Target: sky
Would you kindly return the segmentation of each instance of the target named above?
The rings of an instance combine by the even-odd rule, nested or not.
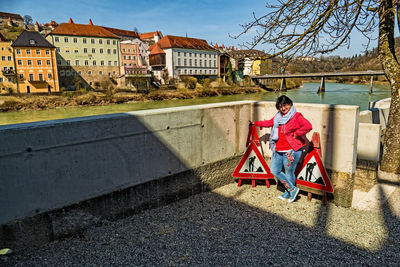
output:
[[[132,30],[136,27],[140,33],[159,30],[165,35],[185,36],[207,40],[209,44],[240,47],[239,45],[248,40],[253,36],[251,32],[241,39],[234,39],[230,37],[239,34],[242,29],[240,25],[251,21],[254,11],[257,16],[263,15],[266,10],[265,6],[266,0],[181,0],[124,0],[99,0],[95,1],[81,0],[58,1],[50,0],[0,0],[0,11],[20,14],[21,16],[29,15],[33,18],[33,22],[47,23],[53,20],[59,23],[67,22],[71,17],[75,23],[87,24],[90,18],[96,26],[97,25],[128,30]],[[363,54],[365,49],[361,44],[368,42],[358,34],[353,34],[350,48],[343,47],[329,55],[339,55],[343,57],[349,57],[358,54]],[[256,49],[268,51],[271,47],[257,46]],[[377,41],[373,41],[370,49],[377,46]]]

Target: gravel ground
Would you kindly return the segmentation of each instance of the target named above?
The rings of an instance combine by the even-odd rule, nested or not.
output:
[[[199,194],[164,207],[148,210],[136,215],[87,230],[81,236],[51,243],[39,248],[31,249],[0,258],[0,266],[254,266],[281,265],[324,266],[330,265],[359,266],[400,266],[400,232],[399,215],[385,204],[379,212],[369,212],[340,207],[330,204],[324,207],[317,198],[308,203],[306,195],[300,194],[296,202],[290,203],[277,199],[281,192],[273,185],[269,188],[259,185],[254,188],[246,184],[239,188],[233,183],[210,192]]]

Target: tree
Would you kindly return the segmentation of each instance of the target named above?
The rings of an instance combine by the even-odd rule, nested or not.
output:
[[[33,20],[31,16],[29,15],[25,15],[23,16],[24,24],[27,25],[33,25]]]
[[[378,28],[378,57],[391,87],[392,99],[384,141],[383,155],[381,163],[381,170],[400,174],[400,64],[395,54],[395,42],[394,33],[396,25],[400,30],[400,0],[318,0],[314,1],[300,0],[278,0],[276,4],[266,4],[267,14],[258,17],[253,12],[253,18],[249,23],[242,25],[243,30],[236,38],[255,31],[252,40],[243,45],[253,48],[257,45],[266,44],[271,45],[279,51],[269,54],[273,57],[284,53],[293,57],[298,56],[322,54],[331,52],[342,46],[350,46],[350,33],[358,31],[367,39],[365,50],[373,39],[373,34]]]

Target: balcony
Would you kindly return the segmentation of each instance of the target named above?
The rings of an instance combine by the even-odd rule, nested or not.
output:
[[[11,69],[6,69],[8,70],[2,70],[3,75],[6,76],[15,76],[16,74],[15,70]]]

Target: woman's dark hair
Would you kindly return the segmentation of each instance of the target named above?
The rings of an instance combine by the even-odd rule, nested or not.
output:
[[[293,104],[292,100],[288,97],[284,95],[283,95],[279,97],[278,98],[276,102],[276,109],[279,110],[279,108],[281,105],[288,104],[293,105]]]

